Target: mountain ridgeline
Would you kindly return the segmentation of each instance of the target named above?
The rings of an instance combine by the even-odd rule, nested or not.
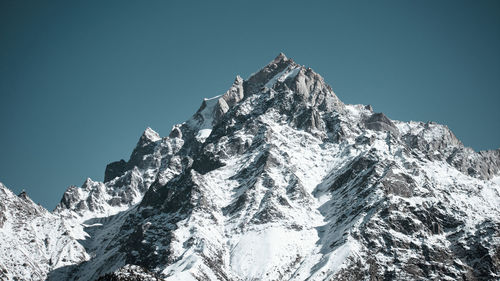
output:
[[[128,161],[122,160],[106,165],[104,183],[87,179],[81,187],[70,186],[54,211],[50,212],[35,204],[24,194],[17,196],[0,184],[0,280],[228,280],[500,280],[500,150],[476,151],[464,146],[446,126],[430,122],[404,122],[392,120],[368,106],[344,104],[320,75],[281,54],[266,66],[245,80],[238,76],[226,93],[203,101],[198,111],[186,122],[174,126],[169,135],[163,138],[150,128],[145,129]]]

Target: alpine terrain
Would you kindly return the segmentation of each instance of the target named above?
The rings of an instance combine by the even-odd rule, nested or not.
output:
[[[87,179],[81,187],[70,186],[52,213],[36,204],[24,193],[17,196],[0,183],[0,280],[297,280],[500,280],[500,149],[476,152],[464,146],[446,126],[433,123],[395,121],[367,106],[344,104],[317,73],[281,54],[266,66],[245,80],[238,76],[226,93],[203,101],[198,111],[186,122],[174,126],[169,135],[162,137],[149,128],[144,131],[128,161],[121,160],[107,165],[103,182]]]

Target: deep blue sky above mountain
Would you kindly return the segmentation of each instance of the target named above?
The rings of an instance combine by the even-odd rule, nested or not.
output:
[[[378,111],[398,120],[434,121],[448,125],[465,144],[477,150],[500,148],[500,1],[181,1],[4,1],[0,2],[0,181],[16,192],[25,189],[34,200],[51,209],[55,206],[68,186],[82,184],[86,177],[102,180],[106,163],[129,156],[143,130],[148,126],[166,136],[173,125],[189,118],[201,104],[202,98],[218,95],[228,89],[237,74],[245,78],[269,62],[280,52],[320,73],[344,102],[370,104]]]

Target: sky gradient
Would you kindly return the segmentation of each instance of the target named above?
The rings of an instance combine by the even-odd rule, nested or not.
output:
[[[375,110],[397,120],[434,121],[449,126],[464,144],[478,150],[500,148],[500,1],[216,1],[4,1],[0,2],[0,181],[18,194],[24,188],[33,200],[52,210],[69,185],[81,185],[87,177],[102,181],[106,164],[123,158],[127,160],[143,130],[149,126],[165,137],[173,126],[189,118],[201,104],[202,98],[224,93],[238,74],[245,78],[265,65],[281,52],[321,74],[344,103],[371,104]]]

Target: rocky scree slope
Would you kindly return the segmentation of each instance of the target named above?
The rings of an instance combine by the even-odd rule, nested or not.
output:
[[[65,264],[50,265],[46,260],[36,261],[42,278],[47,275],[49,280],[396,280],[494,280],[500,278],[500,150],[476,152],[464,146],[446,126],[433,123],[395,121],[367,106],[343,104],[320,75],[281,54],[277,58],[246,80],[238,76],[229,90],[220,96],[205,100],[190,120],[174,126],[169,136],[163,138],[149,128],[142,135],[129,160],[111,163],[106,167],[105,182],[86,181],[82,187],[70,187],[54,212],[49,213],[39,207],[41,213],[63,223],[70,231],[60,234],[70,246],[52,249],[63,253],[68,247],[75,250]],[[18,270],[2,258],[0,263],[10,279],[35,269]],[[28,245],[24,239],[19,245]]]

